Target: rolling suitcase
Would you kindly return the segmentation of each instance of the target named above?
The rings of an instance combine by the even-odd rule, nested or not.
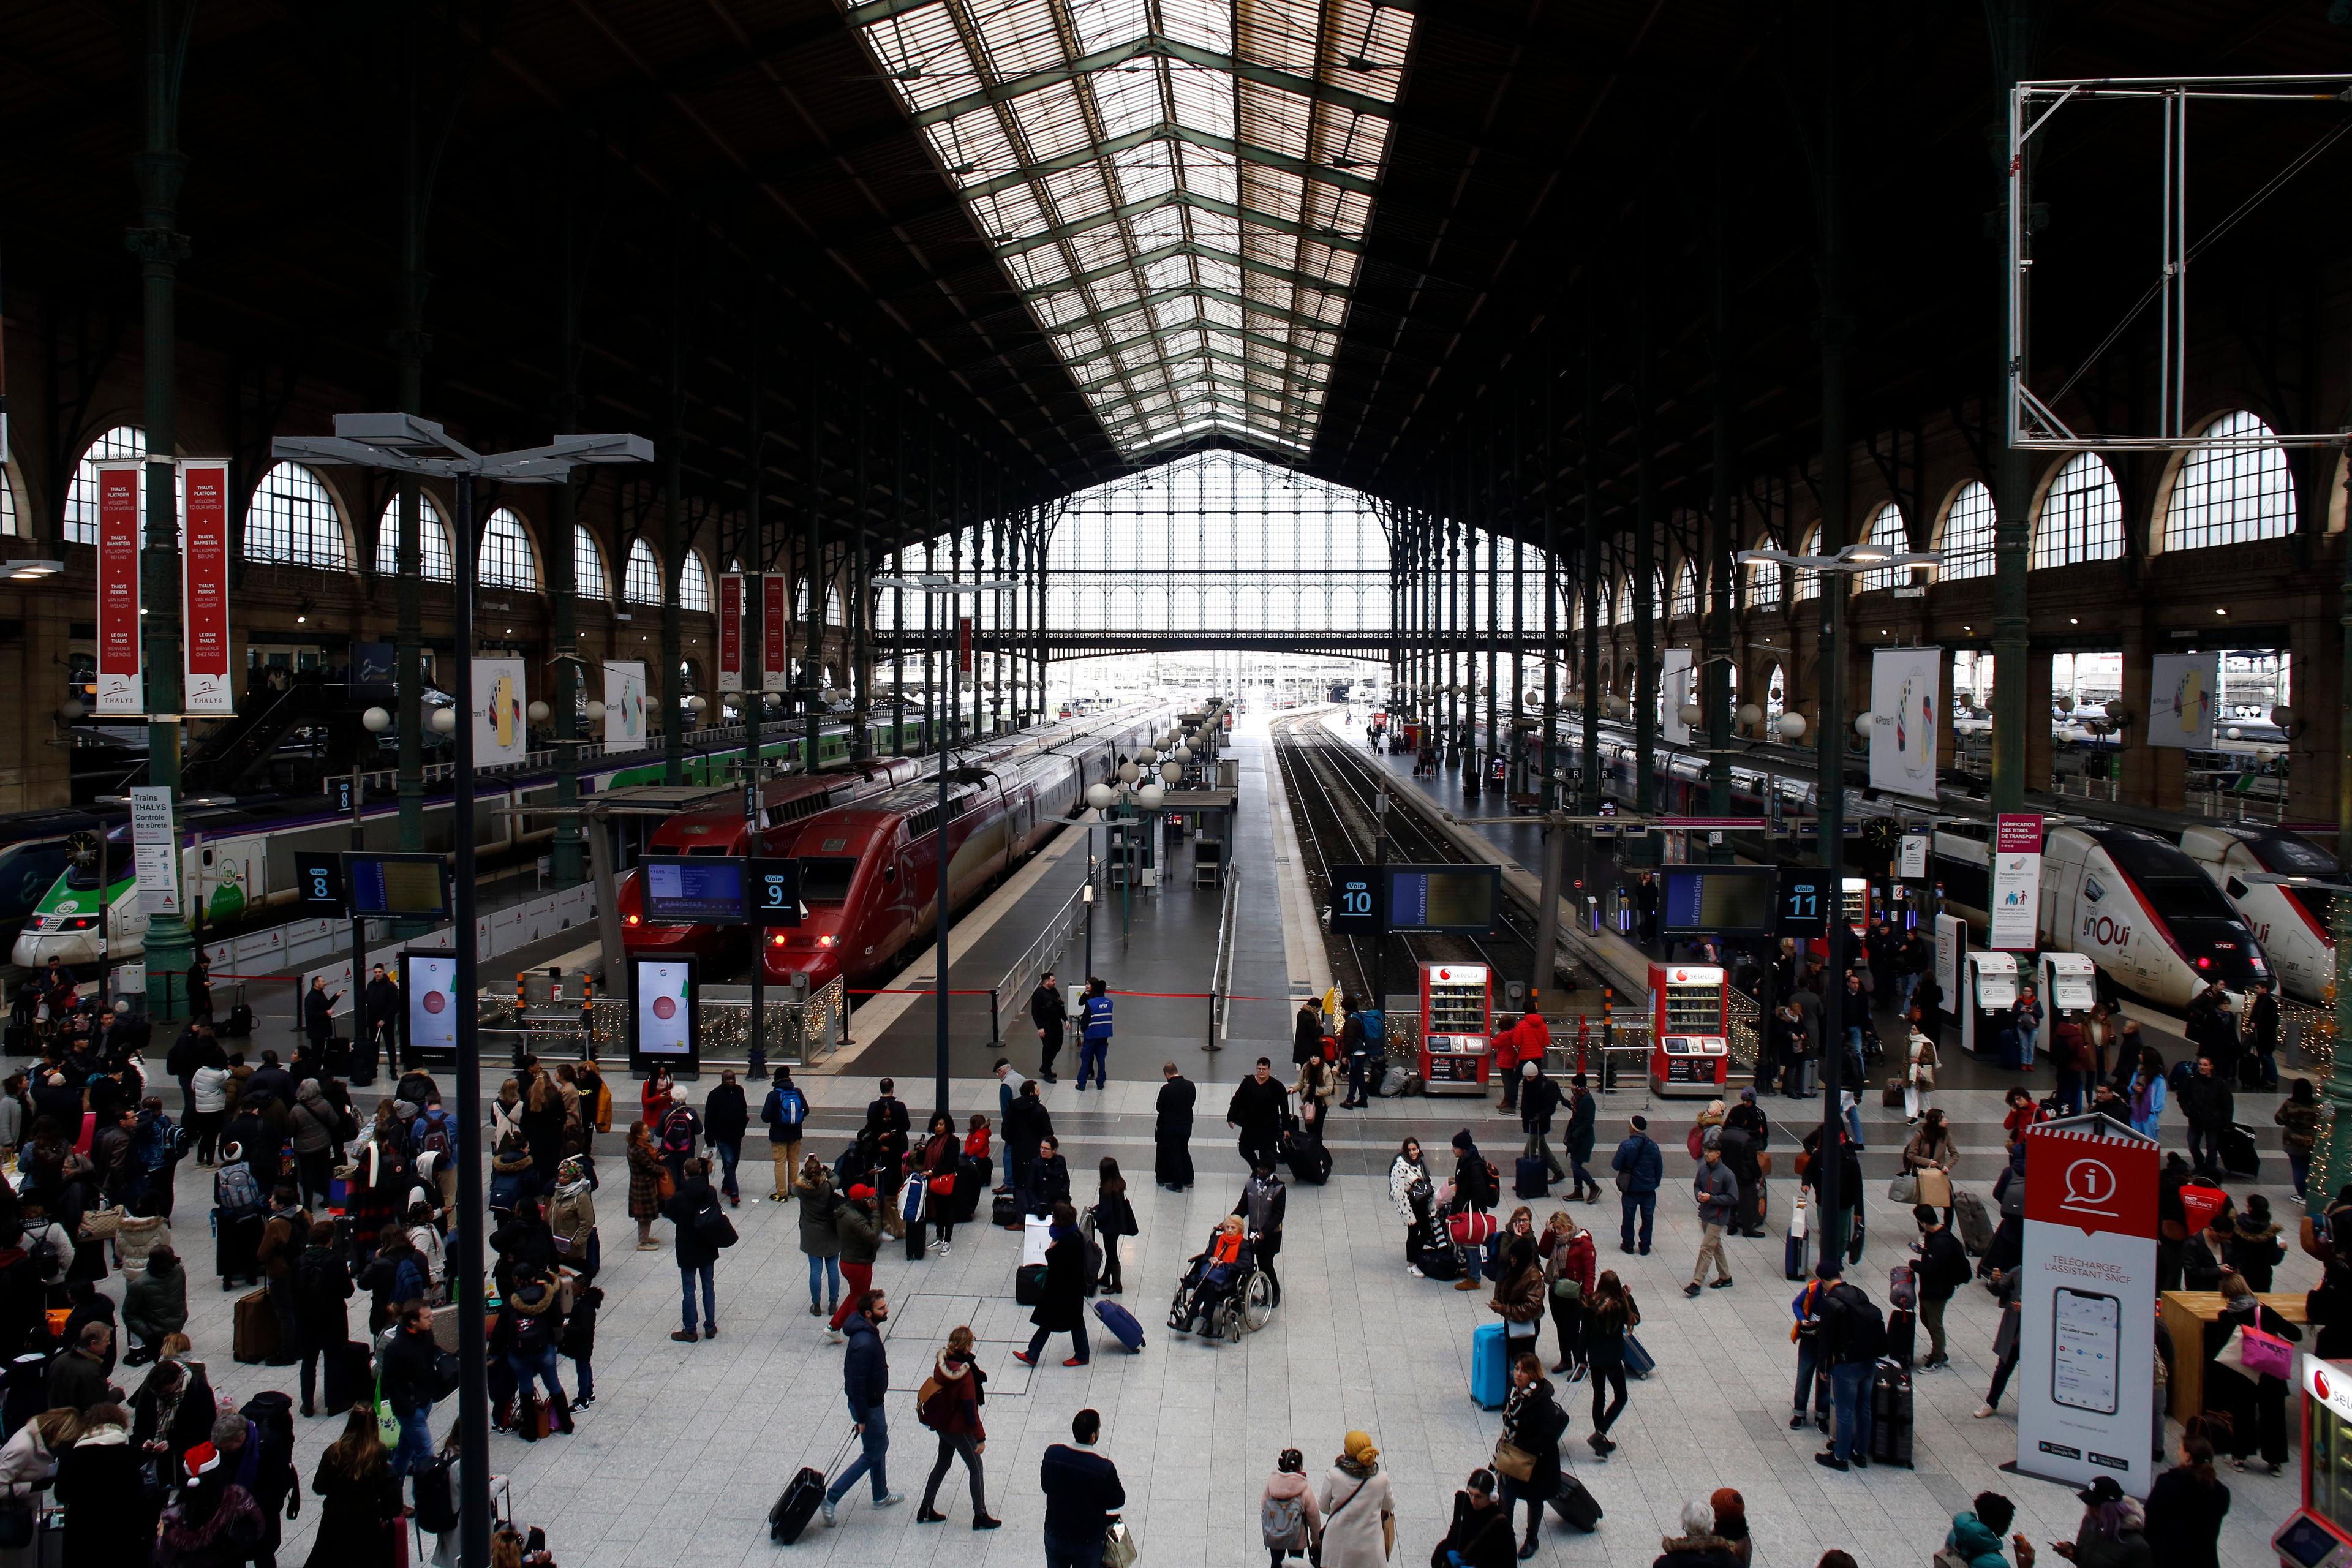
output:
[[[1521,1156],[1515,1164],[1514,1194],[1522,1200],[1534,1201],[1549,1197],[1549,1173],[1546,1163],[1540,1156]]]
[[[1916,1318],[1912,1309],[1898,1307],[1887,1311],[1885,1333],[1884,1358],[1907,1369],[1914,1363],[1916,1344]]]
[[[1598,1501],[1576,1477],[1563,1472],[1559,1489],[1550,1500],[1552,1508],[1561,1520],[1580,1531],[1590,1533],[1596,1531],[1604,1513]]]
[[[233,1356],[238,1363],[259,1363],[268,1361],[277,1350],[278,1321],[266,1289],[254,1290],[237,1299],[234,1308]]]
[[[2260,1161],[2252,1130],[2242,1124],[2233,1123],[2221,1131],[2219,1141],[2222,1165],[2228,1173],[2253,1179],[2259,1176]]]
[[[1877,1364],[1870,1394],[1873,1422],[1869,1446],[1871,1461],[1911,1468],[1913,1461],[1913,1389],[1907,1373],[1890,1360],[1883,1359]]]
[[[1882,1089],[1882,1108],[1899,1109],[1905,1106],[1905,1085],[1903,1079],[1899,1077],[1887,1079]]]
[[[1965,1250],[1970,1257],[1981,1257],[1992,1242],[1995,1226],[1983,1199],[1974,1193],[1954,1186],[1953,1205],[1957,1229]]]
[[[1098,1320],[1129,1352],[1139,1352],[1145,1343],[1144,1332],[1139,1321],[1118,1302],[1106,1299],[1097,1299],[1092,1310]]]
[[[262,1273],[256,1255],[267,1218],[257,1212],[226,1218],[218,1209],[213,1215],[215,1241],[216,1267],[223,1291],[229,1289],[233,1281],[258,1282]]]
[[[1471,1398],[1483,1408],[1496,1409],[1507,1404],[1510,1384],[1505,1330],[1501,1322],[1478,1325],[1474,1331],[1471,1369]]]
[[[787,1545],[794,1543],[822,1504],[831,1469],[838,1467],[857,1437],[854,1431],[824,1472],[806,1466],[798,1471],[770,1511],[768,1521],[771,1542]]]
[[[255,1016],[250,1006],[241,1003],[233,1007],[220,1031],[223,1035],[239,1037],[250,1037],[255,1027]]]
[[[1655,1361],[1633,1333],[1623,1334],[1623,1365],[1627,1377],[1637,1380],[1645,1379],[1655,1370]]]
[[[1304,1184],[1319,1185],[1328,1181],[1332,1170],[1332,1157],[1320,1139],[1286,1131],[1282,1138],[1282,1156],[1295,1181]]]
[[[964,1159],[960,1163],[954,1200],[954,1218],[957,1223],[968,1223],[975,1216],[980,1197],[989,1190],[992,1178],[992,1161],[987,1156]]]
[[[1792,1233],[1786,1236],[1784,1247],[1784,1279],[1801,1281],[1807,1278],[1807,1237]]]

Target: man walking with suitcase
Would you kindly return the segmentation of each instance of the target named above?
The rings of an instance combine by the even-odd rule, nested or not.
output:
[[[872,1505],[879,1510],[903,1502],[903,1494],[888,1490],[886,1472],[888,1436],[884,1406],[889,1381],[886,1349],[878,1329],[889,1317],[886,1293],[878,1289],[861,1291],[845,1325],[848,1336],[844,1366],[845,1394],[855,1430],[861,1439],[861,1453],[827,1489],[822,1509],[826,1525],[835,1524],[837,1505],[861,1477],[870,1477]]]

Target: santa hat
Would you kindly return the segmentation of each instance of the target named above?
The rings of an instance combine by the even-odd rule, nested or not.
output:
[[[192,1481],[217,1468],[221,1462],[221,1457],[215,1447],[208,1440],[192,1447],[184,1454],[184,1464],[187,1477]]]

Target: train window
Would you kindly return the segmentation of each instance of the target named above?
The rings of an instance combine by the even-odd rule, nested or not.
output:
[[[885,865],[883,875],[886,881],[894,882],[898,879],[898,868],[895,862]]]
[[[2082,889],[2084,898],[2093,902],[2097,902],[2105,897],[2104,887],[2094,878],[2087,876],[2083,879]]]
[[[803,900],[810,903],[841,903],[845,901],[858,862],[854,858],[843,857],[803,858],[800,863],[801,894]]]
[[[2228,896],[2234,900],[2242,899],[2248,896],[2248,886],[2234,875],[2227,879],[2225,886]]]
[[[724,857],[731,852],[727,845],[714,844],[690,846],[686,852],[688,856],[716,857]]]

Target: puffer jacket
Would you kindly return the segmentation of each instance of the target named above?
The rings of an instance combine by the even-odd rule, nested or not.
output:
[[[838,1256],[844,1265],[871,1266],[875,1262],[882,1237],[882,1228],[870,1201],[851,1200],[841,1204],[834,1215],[839,1247]]]
[[[333,1107],[327,1100],[314,1079],[305,1079],[297,1090],[295,1104],[289,1115],[289,1130],[296,1154],[308,1154],[326,1152],[331,1145],[338,1119]]]
[[[549,1202],[546,1218],[554,1237],[558,1258],[575,1268],[584,1266],[588,1254],[590,1238],[595,1225],[593,1183],[584,1176],[574,1182],[558,1185]]]
[[[923,1410],[932,1429],[943,1435],[967,1434],[984,1442],[986,1434],[979,1408],[985,1403],[985,1373],[974,1363],[951,1363],[943,1349],[935,1358],[934,1375],[940,1386]]]
[[[1963,1511],[1956,1516],[1945,1545],[1972,1568],[2008,1568],[2001,1538],[1979,1521],[1972,1511]]]
[[[821,1169],[814,1182],[804,1177],[794,1180],[792,1189],[798,1205],[800,1249],[805,1256],[820,1258],[839,1257],[842,1246],[835,1222],[835,1211],[840,1203],[831,1173]]]

